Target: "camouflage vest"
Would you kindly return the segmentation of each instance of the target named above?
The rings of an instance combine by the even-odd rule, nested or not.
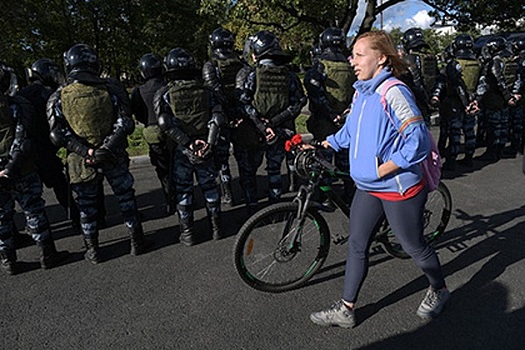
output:
[[[504,56],[502,58],[504,65],[502,73],[507,89],[512,90],[514,84],[516,80],[518,68],[518,64],[514,56]]]
[[[431,54],[421,53],[417,53],[420,59],[421,65],[421,77],[424,84],[425,89],[428,94],[431,94],[436,82],[436,75],[437,59]]]
[[[471,94],[475,93],[477,85],[481,71],[481,65],[477,60],[457,59],[456,61],[460,64],[462,71],[462,78],[464,82],[468,92]]]
[[[111,133],[113,125],[116,121],[116,117],[110,95],[105,85],[88,85],[77,82],[75,82],[64,87],[61,91],[62,110],[65,117],[74,132],[79,136],[87,141],[92,145],[96,147],[101,145],[105,137]]]
[[[235,91],[236,77],[237,73],[243,66],[242,62],[237,59],[226,59],[224,60],[217,60],[217,65],[219,69],[221,77],[221,82],[224,88],[224,93],[227,100],[228,106],[233,106],[236,104],[235,95]]]
[[[7,164],[7,159],[9,155],[9,152],[13,142],[15,133],[15,124],[10,112],[9,106],[9,102],[8,97],[1,93],[0,98],[0,158],[3,165]]]
[[[203,137],[207,134],[207,124],[210,118],[210,98],[208,90],[204,86],[202,82],[198,80],[189,80],[187,81],[178,81],[170,82],[168,87],[172,111],[177,119],[182,123],[181,128],[189,137],[193,139]]]
[[[346,62],[323,60],[319,61],[324,65],[327,78],[325,82],[325,87],[327,94],[327,98],[332,108],[339,113],[341,113],[350,105],[355,90],[353,87],[354,82],[356,81],[356,77],[352,67]]]
[[[290,82],[290,72],[288,66],[274,66],[258,65],[256,69],[256,88],[254,96],[253,105],[261,115],[267,118],[271,118],[282,111],[289,106]]]

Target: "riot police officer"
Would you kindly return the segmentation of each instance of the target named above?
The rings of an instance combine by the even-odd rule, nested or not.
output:
[[[283,52],[276,35],[264,30],[256,33],[249,41],[255,66],[242,71],[238,74],[246,76],[238,95],[242,115],[248,128],[256,130],[258,137],[254,140],[263,140],[265,144],[261,144],[266,154],[266,169],[268,178],[269,200],[274,201],[280,198],[282,191],[281,165],[285,157],[284,142],[295,133],[295,120],[306,103],[306,98],[298,77],[287,65],[293,58]],[[255,172],[262,162],[261,152],[253,152],[248,149],[244,150],[237,149],[236,154],[241,174],[241,179],[249,211],[252,211],[257,206]],[[255,159],[248,159],[255,156],[259,157]]]
[[[325,140],[327,136],[336,133],[344,123],[347,110],[351,104],[354,93],[353,83],[357,80],[355,74],[344,53],[346,46],[346,37],[341,29],[333,27],[328,27],[319,35],[319,43],[320,53],[316,55],[312,68],[305,73],[304,84],[308,96],[311,115],[307,122],[308,131],[312,133],[316,140]],[[331,149],[327,149],[322,152],[330,162],[334,157],[336,166],[340,169],[348,169],[348,151],[335,152]],[[346,186],[345,193],[349,195],[353,185],[350,181]]]
[[[0,266],[8,274],[15,274],[17,270],[17,258],[13,236],[15,207],[15,201],[19,204],[25,214],[27,231],[41,249],[40,263],[43,269],[51,268],[66,260],[69,254],[65,251],[57,252],[45,211],[45,202],[42,197],[42,184],[36,170],[34,145],[34,140],[37,136],[38,127],[31,103],[20,96],[8,96],[7,93],[12,87],[14,73],[0,60],[0,205]]]
[[[426,42],[421,28],[410,28],[403,33],[402,40],[402,44],[405,48],[406,54],[403,58],[408,67],[410,73],[411,79],[405,82],[412,90],[416,98],[416,102],[427,124],[430,125],[430,116],[431,112],[429,104],[430,100],[429,98],[434,87],[439,71],[437,64],[437,60],[434,55],[428,52],[429,46]]]
[[[478,96],[475,102],[481,102],[481,107],[486,124],[486,138],[487,150],[478,158],[483,161],[495,162],[501,158],[505,145],[508,139],[509,105],[515,104],[515,100],[512,94],[512,88],[515,80],[517,69],[517,63],[511,60],[505,52],[506,46],[506,40],[500,36],[495,36],[485,43],[486,52],[491,58],[483,69],[479,81],[477,92]]]
[[[128,96],[119,83],[111,79],[100,78],[101,67],[97,53],[89,46],[84,44],[75,44],[63,55],[68,76],[68,84],[58,89],[48,100],[48,119],[51,131],[50,136],[53,143],[60,147],[65,147],[68,151],[67,162],[71,187],[76,195],[76,200],[80,211],[81,229],[87,250],[85,256],[86,260],[94,264],[101,262],[99,251],[99,230],[97,224],[97,197],[100,178],[105,177],[118,200],[121,212],[130,235],[131,255],[138,255],[145,251],[147,243],[144,238],[143,228],[140,220],[133,187],[134,179],[129,170],[129,157],[126,151],[127,137],[134,129],[134,123],[130,113]]]
[[[195,175],[204,195],[208,215],[211,225],[213,239],[222,239],[221,224],[220,191],[216,181],[217,174],[214,163],[212,152],[217,143],[221,127],[224,123],[224,116],[222,108],[212,90],[206,87],[201,78],[202,71],[198,69],[193,54],[182,48],[174,48],[167,55],[164,60],[168,83],[166,87],[160,89],[155,96],[155,106],[161,130],[177,144],[174,153],[174,179],[176,187],[177,212],[180,226],[180,243],[190,246],[196,243],[197,239],[194,235],[193,224],[194,218],[193,197],[193,179]]]
[[[46,107],[48,98],[57,88],[65,83],[64,76],[58,64],[50,59],[45,58],[35,61],[27,71],[27,75],[29,84],[17,93],[31,102],[35,110],[35,122],[37,126],[38,133],[34,141],[37,154],[36,161],[38,173],[44,185],[49,188],[52,188],[59,203],[67,210],[69,210],[70,218],[75,226],[79,226],[79,214],[78,209],[74,203],[64,171],[64,166],[62,160],[56,155],[59,148],[54,145],[49,138],[49,125],[47,121]]]
[[[219,27],[212,32],[210,36],[211,60],[204,64],[202,73],[205,84],[214,91],[222,106],[227,119],[225,125],[221,128],[221,132],[214,154],[216,165],[219,175],[221,190],[221,202],[229,206],[233,205],[233,199],[231,185],[232,178],[229,164],[231,133],[231,126],[235,126],[235,122],[238,118],[238,111],[236,107],[235,92],[235,84],[237,72],[245,66],[234,51],[235,38],[229,30]]]
[[[157,91],[166,85],[163,75],[163,68],[161,60],[151,53],[147,53],[140,58],[139,64],[140,76],[144,79],[144,83],[133,90],[131,96],[131,107],[132,113],[138,121],[144,124],[143,136],[149,147],[149,155],[150,161],[154,168],[161,185],[165,197],[166,205],[166,213],[172,215],[175,210],[175,190],[172,175],[173,164],[171,154],[173,146],[172,142],[165,138],[158,125],[157,116],[154,109],[154,96]]]
[[[461,34],[456,37],[451,45],[452,58],[448,59],[443,71],[444,79],[438,79],[432,97],[432,103],[440,105],[440,147],[444,148],[442,135],[449,135],[449,145],[444,154],[446,159],[444,168],[448,170],[454,170],[456,162],[461,146],[461,137],[462,131],[465,139],[465,156],[461,163],[471,168],[476,145],[475,134],[475,116],[467,110],[474,98],[481,69],[481,65],[477,60],[473,51],[473,38],[467,34]]]

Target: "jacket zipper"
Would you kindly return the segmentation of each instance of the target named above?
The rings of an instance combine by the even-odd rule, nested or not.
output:
[[[363,114],[364,108],[366,104],[367,101],[365,100],[362,105],[359,118],[358,123],[355,148],[354,151],[354,159],[356,159],[358,152],[359,141],[360,135],[360,128]]]

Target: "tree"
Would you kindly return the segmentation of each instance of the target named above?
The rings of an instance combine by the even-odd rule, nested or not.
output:
[[[474,1],[464,0],[422,0],[437,10],[430,13],[438,19],[445,20],[455,20],[457,23],[457,29],[461,31],[466,31],[473,27],[478,26],[483,27],[496,25],[502,31],[515,31],[517,26],[521,21],[521,30],[525,29],[523,19],[525,8],[523,1],[509,0],[502,0],[498,1],[490,0],[478,0]]]
[[[282,46],[300,57],[304,63],[313,44],[317,42],[318,36],[327,26],[338,26],[347,34],[357,13],[359,0],[330,0],[322,1],[300,0],[203,0],[201,4],[201,11],[219,19],[221,24],[233,31],[237,36],[237,45],[240,49],[248,35],[262,29],[268,29],[272,31],[280,38]],[[358,34],[371,30],[374,22],[382,11],[405,0],[388,0],[380,1],[366,1],[366,13],[365,18],[361,24]]]
[[[14,68],[20,78],[24,68],[39,58],[46,57],[62,62],[62,53],[76,43],[85,43],[96,49],[103,63],[105,73],[117,77],[138,75],[137,67],[139,58],[146,52],[152,52],[162,57],[173,47],[182,46],[193,52],[198,59],[205,60],[207,53],[207,38],[216,22],[207,16],[198,14],[200,1],[194,0],[111,0],[19,0],[5,7],[0,22],[3,32],[0,48],[0,58]]]

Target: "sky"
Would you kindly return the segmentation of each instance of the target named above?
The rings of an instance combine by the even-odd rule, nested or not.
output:
[[[421,1],[417,0],[406,0],[388,8],[384,13],[383,11],[383,29],[388,31],[397,27],[400,27],[402,31],[412,27],[419,27],[423,29],[429,28],[434,21],[434,19],[428,15],[428,12],[432,10],[432,8]],[[350,30],[349,34],[351,35],[356,31],[364,16],[365,5],[364,7],[365,0],[360,0],[358,9],[358,13]],[[377,20],[374,24],[375,27],[380,28],[381,24],[379,15]]]

